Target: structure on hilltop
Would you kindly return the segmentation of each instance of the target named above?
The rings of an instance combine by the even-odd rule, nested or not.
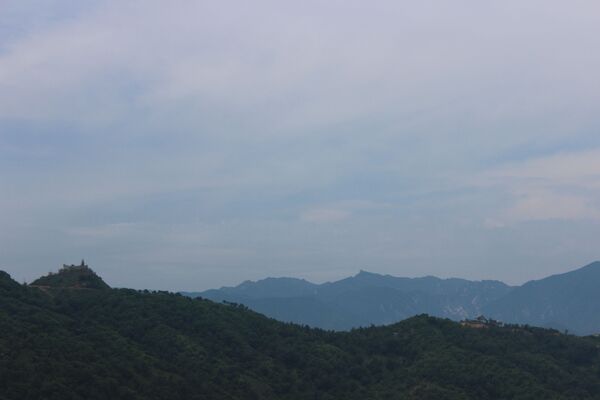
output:
[[[82,289],[108,289],[109,287],[85,262],[83,259],[79,265],[71,265],[63,264],[63,267],[56,273],[51,273],[34,281],[30,286],[39,287],[52,287],[59,288]]]
[[[84,259],[83,258],[80,265],[71,264],[73,265],[71,265],[63,264],[62,270],[88,270],[90,269],[88,265],[86,264]]]
[[[481,314],[480,316],[473,320],[467,319],[460,322],[462,326],[479,329],[484,328],[494,327],[504,325],[500,322],[492,319],[487,318]]]

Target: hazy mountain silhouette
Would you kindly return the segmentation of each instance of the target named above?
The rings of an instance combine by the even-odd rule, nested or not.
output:
[[[229,287],[197,293],[183,293],[193,297],[198,296],[216,301],[226,301],[244,304],[254,310],[276,319],[330,329],[342,330],[360,326],[388,324],[422,313],[458,320],[477,315],[482,311],[483,306],[503,296],[512,289],[507,285],[497,281],[470,281],[462,279],[442,279],[434,277],[414,278],[401,278],[362,271],[355,276],[338,281],[317,285],[304,280],[289,278],[269,278],[256,282],[245,282],[236,287]]]
[[[506,322],[518,323],[569,330],[579,334],[600,333],[600,262],[595,262],[580,269],[566,273],[548,277],[544,279],[527,282],[497,301],[487,305],[483,309],[484,313]]]
[[[362,271],[354,276],[334,282],[314,284],[305,280],[290,278],[269,278],[255,282],[247,281],[238,286],[184,294],[194,297],[198,296],[215,301],[227,301],[243,304],[256,311],[279,320],[304,324],[327,329],[342,330],[363,326],[389,324],[423,313],[458,320],[475,317],[482,314],[502,321],[565,329],[580,334],[600,333],[600,261],[577,270],[537,281],[529,282],[519,287],[511,287],[499,281],[471,281],[463,279],[442,279],[435,277],[405,278]]]

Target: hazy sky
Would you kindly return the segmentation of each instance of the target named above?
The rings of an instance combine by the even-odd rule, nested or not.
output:
[[[195,291],[270,276],[295,276],[318,282],[354,275],[359,269],[402,276],[435,275],[520,282],[575,268],[600,258],[600,4],[597,0],[413,1],[246,1],[0,0],[0,267],[17,279],[28,281],[61,265],[86,259],[112,286]]]

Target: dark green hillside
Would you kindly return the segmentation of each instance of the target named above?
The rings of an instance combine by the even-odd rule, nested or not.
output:
[[[600,399],[600,344],[593,339],[568,336],[550,330],[516,327],[477,329],[463,327],[451,321],[422,316],[412,318],[395,325],[336,333],[276,322],[239,306],[225,305],[163,292],[142,292],[124,289],[76,290],[69,288],[37,288],[18,285],[5,274],[0,274],[0,399],[344,399]]]

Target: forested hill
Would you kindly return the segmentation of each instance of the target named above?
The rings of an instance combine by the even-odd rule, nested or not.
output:
[[[126,289],[80,290],[70,287],[27,287],[14,282],[6,273],[0,272],[0,399],[362,399],[600,399],[600,364],[599,343],[593,338],[582,338],[561,334],[556,331],[515,326],[474,329],[446,320],[421,315],[396,324],[337,333],[277,322],[239,306],[220,304],[164,292],[135,291]]]
[[[65,265],[56,273],[50,273],[47,275],[39,278],[30,284],[32,286],[45,288],[49,287],[60,288],[83,289],[109,289],[110,287],[82,260],[81,265]]]

